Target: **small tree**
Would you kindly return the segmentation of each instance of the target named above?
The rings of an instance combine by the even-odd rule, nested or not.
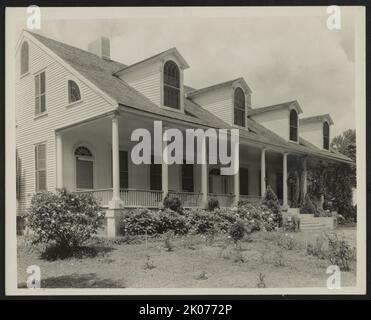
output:
[[[305,196],[305,197],[300,209],[301,213],[313,214],[317,213],[315,212],[317,211],[315,206],[310,198],[309,194],[307,193]]]
[[[278,198],[271,187],[268,185],[263,199],[262,204],[268,207],[273,213],[275,217],[275,221],[277,222],[278,226],[282,226],[282,218],[281,207]]]
[[[27,226],[34,231],[34,236],[33,243],[52,243],[62,249],[74,248],[80,245],[94,235],[101,224],[104,214],[95,198],[90,194],[75,194],[63,189],[57,191],[57,195],[51,192],[44,192],[36,194],[32,197],[31,205],[27,213]]]
[[[237,246],[238,241],[242,240],[244,236],[246,231],[244,223],[240,220],[237,220],[231,227],[229,231],[230,238],[231,237],[234,241]]]

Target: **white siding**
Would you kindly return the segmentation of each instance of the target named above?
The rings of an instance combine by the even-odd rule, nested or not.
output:
[[[192,100],[210,112],[214,114],[220,118],[224,121],[230,124],[233,124],[233,96],[232,98],[233,90],[230,86],[227,88],[222,88],[209,92],[192,97]]]
[[[300,136],[302,137],[319,148],[323,150],[323,125],[322,121],[316,121],[318,122],[305,123],[300,124]],[[330,129],[330,140],[329,140],[331,143],[331,126]]]
[[[34,161],[34,145],[41,142],[46,142],[47,146],[47,182],[48,190],[54,190],[56,185],[56,180],[55,133],[55,129],[62,126],[80,121],[103,113],[112,110],[112,106],[101,96],[92,89],[76,78],[62,65],[58,62],[50,55],[39,47],[36,42],[28,40],[30,57],[29,65],[30,73],[20,78],[19,62],[17,64],[16,87],[16,121],[17,125],[16,134],[16,139],[17,147],[22,164],[22,168],[23,178],[21,190],[21,196],[18,213],[22,213],[29,204],[35,190]],[[38,118],[35,118],[34,103],[34,74],[44,70],[46,73],[46,114]],[[68,108],[67,83],[68,79],[73,79],[80,87],[83,101]],[[16,57],[18,62],[20,51],[18,50]]]
[[[251,116],[253,119],[278,135],[287,140],[289,140],[289,110],[285,109],[279,109],[281,110],[276,110],[262,113]],[[299,127],[297,132],[301,133],[301,129]]]
[[[151,65],[143,67],[132,72],[129,72],[123,76],[121,78],[131,86],[141,93],[149,99],[154,103],[159,106],[161,105],[161,63],[156,63]]]

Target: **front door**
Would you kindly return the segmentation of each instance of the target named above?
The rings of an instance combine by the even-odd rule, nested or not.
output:
[[[76,188],[79,189],[92,189],[94,188],[93,181],[93,161],[89,160],[82,160],[78,158],[76,158]]]

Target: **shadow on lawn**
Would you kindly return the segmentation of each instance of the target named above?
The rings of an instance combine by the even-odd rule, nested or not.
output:
[[[113,281],[109,279],[98,279],[95,273],[80,274],[72,273],[74,274],[55,277],[51,277],[41,280],[41,288],[125,288],[125,286],[121,280]],[[23,282],[18,284],[18,288],[27,288],[27,284]]]
[[[106,254],[115,250],[114,248],[105,246],[83,246],[75,248],[62,248],[54,246],[49,246],[40,254],[40,258],[45,260],[52,261],[60,259],[75,258],[79,259],[90,258],[94,258],[98,256],[105,256]]]

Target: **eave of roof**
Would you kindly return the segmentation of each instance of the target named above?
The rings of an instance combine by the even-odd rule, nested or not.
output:
[[[240,83],[243,88],[249,93],[253,93],[252,92],[250,88],[247,84],[244,78],[240,77],[240,78],[235,79],[220,83],[206,87],[199,89],[194,90],[189,92],[186,94],[187,98],[191,98],[207,92],[219,89],[225,87],[231,86],[235,83]]]
[[[263,107],[255,108],[248,111],[248,116],[251,116],[267,112],[270,112],[283,109],[287,109],[291,107],[290,106],[294,105],[300,115],[303,112],[297,100],[293,100],[293,101],[286,102],[274,105]]]
[[[141,66],[152,63],[158,60],[160,60],[170,55],[175,55],[175,56],[180,63],[182,69],[186,69],[190,67],[189,66],[185,59],[183,57],[175,47],[174,47],[165,51],[145,59],[135,63],[131,65],[126,66],[123,68],[115,72],[116,73],[113,74],[118,76],[123,74],[129,71],[132,71]]]
[[[302,124],[310,123],[315,122],[321,122],[326,121],[331,125],[335,124],[334,123],[330,115],[331,114],[324,114],[322,115],[317,115],[309,117],[299,119],[299,123]]]

